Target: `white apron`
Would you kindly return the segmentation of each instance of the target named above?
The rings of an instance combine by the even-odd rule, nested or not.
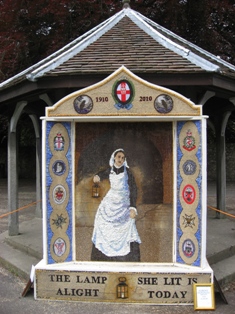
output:
[[[130,218],[130,193],[128,183],[128,176],[125,166],[124,172],[117,175],[115,172],[111,172],[109,176],[110,182],[110,189],[104,198],[101,202],[96,214],[93,233],[92,240],[96,248],[108,257],[117,256],[126,256],[130,251],[130,242],[136,242],[141,243],[141,241],[136,228],[135,219]]]

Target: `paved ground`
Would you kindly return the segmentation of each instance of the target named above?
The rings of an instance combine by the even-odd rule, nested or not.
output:
[[[19,185],[19,208],[20,208],[33,202],[35,202],[36,196],[35,187],[35,183],[34,181],[22,180]],[[7,213],[8,204],[7,193],[7,179],[0,179],[0,216]],[[35,209],[36,209],[35,205],[30,207],[23,209],[19,212],[19,221],[20,223],[24,221],[32,220],[35,216]],[[4,217],[5,218],[0,219],[0,233],[1,233],[8,230],[8,216]]]

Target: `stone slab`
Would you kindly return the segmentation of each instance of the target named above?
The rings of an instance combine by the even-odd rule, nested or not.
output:
[[[36,278],[35,283],[36,299],[67,300],[78,301],[101,302],[139,303],[152,304],[193,304],[193,283],[212,283],[211,273],[145,273],[135,272],[131,273],[115,272],[103,272],[54,270],[36,269]],[[127,286],[128,291],[127,298],[118,298],[117,293],[118,284],[125,278],[124,282]]]

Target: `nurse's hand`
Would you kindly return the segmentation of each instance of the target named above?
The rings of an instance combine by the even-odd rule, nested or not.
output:
[[[130,209],[130,218],[134,219],[135,218],[137,214],[135,209]]]
[[[95,175],[93,179],[93,182],[96,183],[100,182],[100,177],[97,175]]]

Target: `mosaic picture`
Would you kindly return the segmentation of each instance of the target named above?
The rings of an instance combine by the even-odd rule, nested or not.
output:
[[[82,261],[143,262],[172,262],[173,230],[173,198],[172,123],[140,123],[124,123],[76,123],[75,170],[76,175],[75,190],[76,246],[76,259]]]

